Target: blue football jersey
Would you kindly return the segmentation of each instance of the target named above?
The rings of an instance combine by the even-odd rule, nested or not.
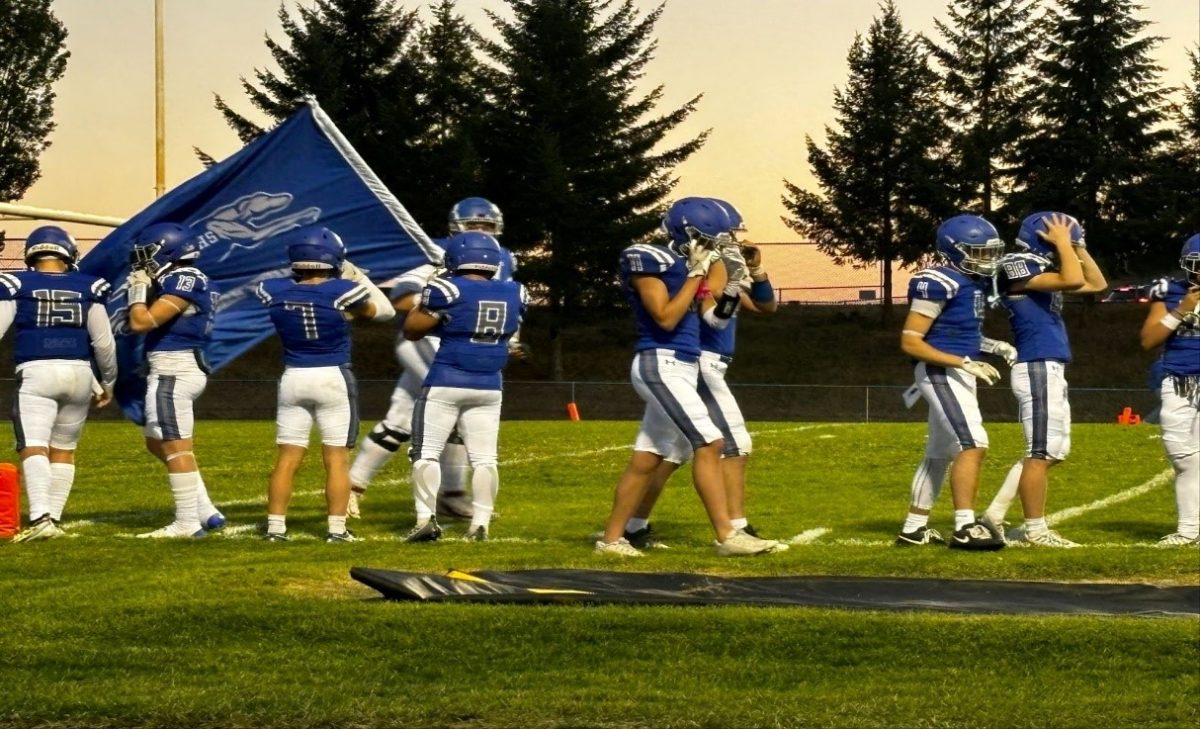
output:
[[[1183,376],[1193,376],[1200,375],[1200,322],[1190,319],[1183,323],[1169,336],[1164,345],[1162,360],[1163,370],[1169,374]],[[1163,301],[1169,311],[1174,311],[1188,292],[1188,282],[1178,279],[1170,279],[1164,278],[1157,282],[1150,292],[1151,301]]]
[[[663,245],[637,244],[624,249],[621,254],[620,269],[622,287],[634,311],[637,335],[635,351],[659,348],[674,350],[677,354],[693,359],[698,358],[700,351],[700,320],[695,303],[688,311],[673,330],[668,331],[659,326],[645,309],[632,283],[633,276],[653,276],[662,280],[670,297],[674,297],[683,287],[687,280],[687,261]]]
[[[940,351],[964,357],[979,358],[982,337],[982,323],[985,312],[988,280],[971,277],[950,266],[940,266],[919,271],[909,282],[908,299],[910,305],[917,300],[940,302],[944,304],[940,314],[933,322],[925,338],[926,342]]]
[[[441,320],[432,333],[440,337],[440,344],[424,384],[428,386],[497,390],[502,388],[502,371],[508,360],[508,341],[519,327],[526,305],[526,295],[523,287],[517,282],[473,279],[462,275],[430,281],[422,293],[422,307],[441,316]]]
[[[343,279],[328,279],[315,284],[302,284],[290,278],[275,278],[261,282],[256,292],[260,299],[268,308],[271,320],[283,344],[286,366],[293,367],[345,366],[350,364],[350,324],[342,314],[361,305],[369,299],[369,291],[364,285]]]
[[[87,327],[88,316],[93,306],[104,307],[110,286],[104,279],[74,271],[55,273],[31,271],[0,273],[0,301],[15,302],[14,326],[16,330],[13,354],[16,364],[37,360],[56,359],[90,360],[92,356],[91,340]]]
[[[203,367],[205,353],[212,331],[219,294],[206,275],[195,267],[181,267],[172,270],[156,283],[157,295],[171,295],[185,300],[188,304],[187,308],[165,325],[152,330],[145,338],[145,351],[195,351]]]
[[[1045,258],[1031,253],[1013,253],[1000,258],[995,276],[997,294],[1009,315],[1019,362],[1050,360],[1066,363],[1071,361],[1071,353],[1062,314],[1063,292],[1013,291],[1014,285],[1026,282],[1043,273],[1052,270],[1052,262]]]
[[[714,353],[726,357],[733,358],[736,341],[736,331],[738,316],[736,312],[724,329],[718,329],[709,325],[701,319],[700,326],[700,346],[702,351]]]

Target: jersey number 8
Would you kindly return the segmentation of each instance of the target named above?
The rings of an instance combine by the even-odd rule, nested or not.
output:
[[[507,316],[507,302],[499,301],[479,301],[478,306],[478,315],[474,334],[470,341],[476,344],[493,345],[499,342],[502,335]]]

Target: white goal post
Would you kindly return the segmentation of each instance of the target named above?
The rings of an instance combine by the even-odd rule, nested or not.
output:
[[[5,203],[0,203],[0,215],[7,215],[15,217],[85,224],[114,228],[118,227],[127,221],[122,218],[69,211]]]

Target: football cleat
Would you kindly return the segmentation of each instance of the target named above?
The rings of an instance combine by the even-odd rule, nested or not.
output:
[[[950,548],[969,550],[976,550],[993,551],[1001,549],[1005,546],[1005,541],[986,526],[976,521],[954,532],[948,544]]]
[[[12,541],[16,543],[52,540],[66,535],[56,521],[50,518],[49,514],[44,514],[15,536]]]
[[[448,491],[438,493],[436,504],[436,511],[438,516],[453,519],[470,520],[473,516],[473,510],[470,496],[464,491]]]
[[[748,524],[740,530],[749,535],[757,538],[761,538],[757,530],[753,525]]]
[[[349,497],[346,516],[349,518],[361,518],[360,502],[365,496],[365,491],[359,491],[352,486]]]
[[[192,530],[186,527],[182,528],[173,523],[151,532],[144,533],[136,535],[138,538],[149,539],[175,539],[202,538],[207,536],[207,532],[202,529]]]
[[[1050,529],[1036,532],[1026,532],[1023,541],[1034,546],[1060,548],[1076,548],[1081,546],[1080,544],[1063,537],[1057,532]]]
[[[628,530],[624,532],[624,538],[635,548],[641,550],[652,548],[668,549],[669,547],[654,538],[652,532],[652,526],[648,524],[646,527],[632,532]]]
[[[610,543],[600,540],[595,542],[594,552],[597,554],[614,555],[624,557],[644,557],[643,553],[631,545],[623,536],[616,541]]]
[[[978,518],[978,523],[986,527],[994,536],[1002,541],[1006,541],[1005,533],[1005,527],[1007,527],[1007,522],[1000,520],[996,520],[985,513]]]
[[[223,514],[217,512],[208,517],[208,518],[201,521],[202,528],[208,531],[214,531],[222,529],[226,525],[227,521]]]
[[[286,531],[284,532],[275,532],[277,533],[267,532],[263,537],[265,541],[272,542],[286,542],[290,541],[290,537]]]
[[[348,530],[347,530],[339,534],[328,533],[325,540],[328,543],[347,543],[363,541],[362,539],[356,536]]]
[[[928,545],[945,545],[946,541],[938,531],[925,526],[921,526],[910,532],[901,532],[894,541],[894,545],[902,547]]]
[[[485,542],[489,540],[488,527],[480,525],[472,526],[463,537],[464,541],[481,542]]]
[[[437,541],[442,536],[442,531],[435,518],[430,518],[428,521],[418,523],[404,536],[404,541],[409,543],[428,542]]]
[[[1176,532],[1163,537],[1157,542],[1157,546],[1162,547],[1189,546],[1200,547],[1200,536],[1194,537],[1188,537],[1178,532]]]
[[[715,550],[718,556],[744,556],[762,554],[777,551],[783,551],[778,549],[781,545],[777,541],[760,539],[739,529],[722,541],[714,542]]]

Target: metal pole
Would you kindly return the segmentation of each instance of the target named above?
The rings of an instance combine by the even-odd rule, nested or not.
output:
[[[156,162],[155,193],[156,197],[161,197],[165,191],[165,110],[163,46],[164,26],[164,0],[155,0],[155,103],[156,125]]]
[[[69,211],[6,203],[0,203],[0,215],[10,215],[25,218],[79,223],[116,228],[124,223],[125,219],[121,218]]]

